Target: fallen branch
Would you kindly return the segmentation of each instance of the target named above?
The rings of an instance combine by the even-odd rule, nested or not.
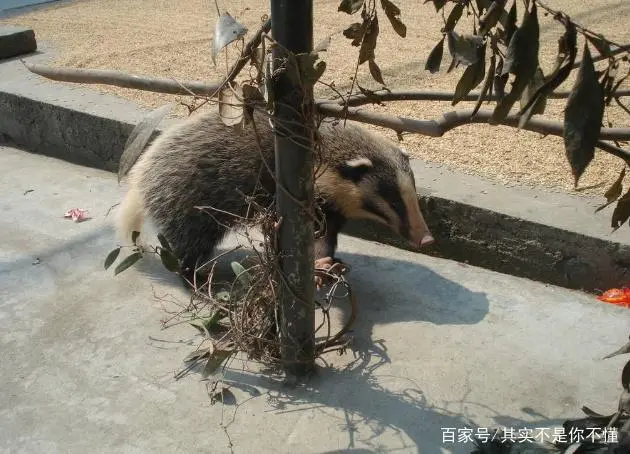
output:
[[[472,109],[448,112],[444,114],[438,120],[420,120],[368,111],[355,107],[346,109],[335,102],[318,101],[318,111],[328,117],[345,118],[391,129],[399,133],[407,132],[420,134],[433,137],[441,137],[447,132],[459,126],[470,124],[488,123],[492,116],[492,111],[478,111],[475,117],[471,117]],[[630,140],[630,128],[602,128],[600,134],[600,142],[596,145],[601,149],[630,162],[630,152],[606,143],[602,140]],[[533,118],[522,128],[531,131],[546,135],[563,136],[563,123]],[[516,115],[510,115],[500,124],[505,126],[518,127],[520,117]]]

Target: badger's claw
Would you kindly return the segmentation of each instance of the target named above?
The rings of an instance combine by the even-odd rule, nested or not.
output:
[[[332,274],[345,274],[349,270],[349,266],[340,260],[330,257],[326,257],[315,260],[314,269],[322,269]],[[315,275],[315,280],[316,288],[318,289],[322,287],[323,283],[323,277]]]

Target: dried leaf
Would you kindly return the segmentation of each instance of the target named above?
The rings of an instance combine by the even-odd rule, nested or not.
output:
[[[104,263],[104,267],[106,271],[115,261],[119,255],[121,250],[120,246],[110,252],[106,258]]]
[[[607,202],[596,209],[595,213],[596,213],[607,207],[621,196],[623,189],[623,180],[625,176],[626,170],[625,164],[617,179],[610,187],[606,192],[604,196]]]
[[[375,61],[370,59],[369,64],[369,69],[372,76],[377,82],[385,86],[385,82],[383,80],[381,71],[379,67]]]
[[[443,55],[444,41],[444,36],[432,50],[426,62],[425,66],[425,70],[429,70],[432,74],[439,71]]]
[[[342,0],[338,8],[338,12],[344,12],[351,15],[356,13],[364,4],[364,0]]]
[[[135,245],[139,236],[140,236],[140,232],[134,230],[132,233],[132,243]]]
[[[137,262],[142,256],[143,255],[139,252],[135,252],[125,258],[115,269],[114,274],[117,275],[125,270]]]
[[[224,405],[236,405],[236,398],[234,394],[227,387],[223,387],[220,391],[218,391],[211,396],[211,403],[213,406],[216,402],[220,402]]]
[[[319,57],[317,53],[304,53],[295,55],[297,63],[299,68],[300,80],[293,81],[299,85],[314,85],[323,74],[326,68],[326,64],[323,60],[316,63]]]
[[[564,139],[566,156],[571,166],[576,188],[581,176],[592,160],[594,156],[595,145],[599,138],[604,109],[604,96],[602,88],[597,78],[588,46],[585,42],[583,57],[574,86],[570,94],[565,108],[564,125]]]
[[[216,65],[216,57],[221,50],[231,43],[241,38],[246,35],[248,29],[238,22],[228,13],[223,13],[217,20],[215,27],[215,32],[213,38],[213,45],[211,49],[211,56],[214,64]]]
[[[466,66],[474,64],[478,60],[479,54],[479,49],[483,44],[483,39],[481,36],[471,35],[459,35],[453,31],[447,32],[449,50],[456,64],[462,64]]]
[[[242,91],[238,85],[234,81],[232,89],[230,86],[226,86],[220,91],[218,99],[219,103],[219,112],[222,122],[227,126],[234,126],[240,124],[243,119],[243,112]]]
[[[485,73],[485,55],[486,45],[480,48],[477,61],[473,64],[467,67],[457,84],[452,102],[453,106],[462,100],[470,91],[476,87],[483,81]]]
[[[625,223],[630,217],[630,189],[618,202],[613,213],[611,222],[611,226],[614,232]]]
[[[209,349],[200,349],[192,352],[183,359],[184,362],[192,362],[197,361],[206,357],[207,357],[210,353]]]
[[[321,41],[314,47],[313,52],[317,53],[318,52],[322,52],[327,51],[329,47],[331,42],[332,36],[328,36]]]
[[[373,18],[370,22],[362,42],[359,54],[359,65],[364,63],[375,58],[374,51],[376,47],[377,39],[379,32],[378,16],[375,14]]]
[[[471,117],[474,117],[480,108],[487,95],[489,90],[491,89],[496,69],[496,56],[493,54],[490,61],[490,64],[484,84],[481,89],[479,97],[475,106],[472,113]]]
[[[404,38],[406,37],[407,28],[400,18],[401,11],[396,5],[389,0],[381,0],[381,4],[393,28],[397,34]]]
[[[158,125],[173,108],[176,103],[171,103],[162,106],[152,111],[137,124],[129,135],[119,161],[118,182],[124,177],[133,166],[143,151],[147,143]]]
[[[534,2],[531,10],[525,17],[522,26],[516,30],[509,44],[505,61],[502,70],[502,76],[512,73],[515,77],[510,93],[501,100],[495,108],[490,124],[500,124],[509,113],[514,104],[520,97],[534,75],[538,67],[539,31],[536,3]]]

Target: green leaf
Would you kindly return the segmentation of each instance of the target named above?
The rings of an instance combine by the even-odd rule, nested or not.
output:
[[[117,275],[125,270],[134,264],[142,257],[142,253],[138,252],[136,252],[128,256],[121,262],[119,264],[115,269],[114,274]]]
[[[489,14],[487,11],[483,22],[480,22],[480,26],[479,35],[484,36],[498,23],[501,17],[505,12],[502,5],[499,2],[492,10]],[[490,8],[490,5],[494,2],[489,2],[488,9]]]
[[[442,9],[445,4],[447,0],[425,0],[424,2],[425,4],[431,1],[433,3],[436,10],[436,12],[438,12]]]
[[[347,29],[343,30],[343,35],[347,38],[352,40],[352,45],[358,47],[361,43],[367,29],[368,22],[358,23],[359,22],[351,24]]]
[[[162,248],[169,251],[170,252],[172,252],[172,249],[163,234],[161,234],[161,233],[157,235],[157,237],[160,243]]]
[[[173,108],[176,103],[171,103],[162,106],[152,111],[147,115],[134,127],[127,140],[119,161],[118,182],[124,177],[133,166],[143,151],[147,143],[158,125]]]
[[[432,74],[439,71],[443,55],[444,41],[444,35],[438,43],[432,50],[426,62],[425,66],[425,70],[429,70]]]
[[[514,33],[517,29],[516,23],[517,21],[517,15],[516,2],[514,2],[508,14],[507,19],[505,25],[505,38],[507,43],[509,43]]]
[[[614,232],[625,223],[630,217],[630,189],[623,197],[619,199],[612,216],[611,225]]]
[[[580,178],[594,157],[595,144],[599,139],[604,110],[604,95],[602,87],[597,79],[594,66],[587,43],[585,43],[583,57],[575,83],[572,89],[565,108],[564,123],[564,139],[566,156],[571,166],[576,188]]]
[[[473,110],[471,117],[474,117],[480,108],[488,93],[488,92],[492,86],[493,81],[496,69],[496,56],[493,54],[490,61],[490,66],[488,70],[484,84],[481,89],[480,94],[474,109]]]
[[[480,14],[482,14],[484,10],[488,8],[492,2],[492,0],[476,0],[476,3],[479,15]]]
[[[107,256],[105,260],[104,265],[105,270],[107,270],[115,261],[119,255],[121,250],[120,246],[110,252]]]
[[[453,31],[447,32],[449,51],[453,58],[454,64],[462,64],[466,66],[474,64],[479,59],[479,48],[484,44],[482,36],[470,35],[459,35]]]
[[[606,57],[611,56],[611,50],[608,41],[602,36],[593,36],[585,34],[586,39],[597,49],[601,56]]]
[[[396,5],[389,0],[381,0],[381,4],[393,28],[397,34],[404,38],[406,37],[407,28],[400,18],[401,11]]]
[[[372,76],[377,82],[383,85],[386,85],[384,81],[383,80],[381,71],[379,67],[375,61],[370,59],[369,64],[369,69]]]
[[[577,54],[576,39],[577,34],[575,26],[571,21],[565,21],[565,32],[562,38],[558,42],[558,53],[556,59],[556,66],[551,74],[529,99],[518,114],[522,115],[532,108],[533,104],[538,103],[540,98],[545,97],[563,83],[569,75],[572,69]]]
[[[452,102],[453,106],[465,98],[468,93],[483,81],[485,73],[485,56],[486,46],[484,46],[479,49],[479,53],[477,61],[473,64],[467,67],[457,84]]]
[[[464,3],[457,3],[453,8],[449,15],[443,30],[444,32],[448,32],[452,31],[461,17],[464,9]]]
[[[364,0],[342,0],[338,8],[338,12],[344,12],[351,15],[356,13],[364,4]]]
[[[247,271],[240,263],[233,261],[231,263],[231,267],[237,279],[240,283],[246,287],[249,287],[251,283],[251,279],[249,274]]]
[[[520,100],[522,109],[527,105],[531,106],[520,116],[518,128],[522,128],[528,122],[532,115],[539,114],[543,114],[546,106],[546,94],[539,91],[539,89],[544,85],[545,81],[544,75],[539,66],[534,76],[524,90]],[[530,103],[533,97],[537,97],[535,101]]]
[[[509,44],[505,61],[502,70],[502,77],[510,73],[516,75],[510,93],[501,100],[496,106],[491,119],[490,124],[500,124],[505,118],[516,101],[520,99],[523,92],[533,77],[538,68],[539,34],[539,25],[537,15],[536,3],[533,1],[531,10],[525,17],[522,26],[516,30]]]
[[[202,372],[202,377],[206,378],[212,374],[230,357],[233,352],[232,350],[221,350],[217,349],[212,353],[205,366]]]
[[[626,170],[625,164],[620,174],[616,181],[609,188],[604,195],[607,201],[607,202],[596,209],[595,213],[596,213],[607,207],[621,196],[623,189],[623,180],[625,176]]]
[[[370,22],[362,42],[359,54],[359,65],[364,63],[375,58],[374,51],[376,47],[377,39],[379,32],[378,16],[375,14],[373,18]]]
[[[178,261],[172,253],[171,251],[161,248],[160,249],[159,254],[162,263],[167,270],[171,272],[179,272],[180,268]]]

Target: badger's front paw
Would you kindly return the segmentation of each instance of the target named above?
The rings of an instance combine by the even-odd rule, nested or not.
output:
[[[323,257],[315,260],[314,264],[315,270],[323,270],[329,273],[334,274],[345,274],[349,268],[347,264],[338,259],[330,257]],[[316,287],[319,289],[324,284],[322,276],[316,274],[315,279]]]

